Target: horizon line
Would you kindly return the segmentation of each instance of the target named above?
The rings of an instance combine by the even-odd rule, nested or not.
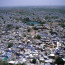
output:
[[[39,7],[46,6],[52,6],[50,7],[57,6],[65,6],[65,5],[24,5],[20,6],[0,6],[1,7],[36,7],[41,6]]]

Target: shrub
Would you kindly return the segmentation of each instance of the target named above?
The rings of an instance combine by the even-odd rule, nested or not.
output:
[[[13,40],[11,37],[9,40]]]
[[[17,20],[19,20],[19,18],[14,18]]]
[[[21,21],[24,23],[26,23],[30,21],[31,20],[27,17],[28,18],[25,18]]]
[[[7,21],[4,21],[4,25],[6,22]]]
[[[47,22],[40,22],[40,24],[45,24]]]
[[[54,19],[58,19],[60,17],[56,16],[53,16],[50,18]]]
[[[27,65],[24,63],[20,64],[23,65]]]
[[[41,39],[41,36],[39,35],[38,34],[36,38],[38,39]]]
[[[44,63],[44,61],[40,60],[40,63]]]

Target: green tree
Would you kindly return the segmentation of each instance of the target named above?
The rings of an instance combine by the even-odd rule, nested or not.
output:
[[[9,43],[8,45],[8,49],[9,48],[13,46],[13,43]]]
[[[45,17],[46,21],[47,20],[51,18],[48,16]]]
[[[29,25],[34,26],[34,24],[32,23]]]
[[[36,36],[37,39],[41,39],[41,36],[39,35]]]
[[[27,17],[27,18],[22,19],[25,21],[29,21],[31,20]]]
[[[32,61],[33,65],[34,64],[36,63],[36,59],[34,58]]]
[[[59,65],[61,65],[59,64],[64,65],[64,60],[63,62],[62,58],[59,57],[55,59],[55,64]]]
[[[65,24],[61,23],[61,27],[65,27]]]
[[[24,36],[25,37],[26,37],[25,33]]]
[[[55,32],[51,30],[51,32],[50,30],[51,35],[55,34]]]
[[[27,31],[30,32],[31,30],[29,27]]]
[[[7,24],[6,28],[9,29],[10,29],[14,26],[11,24]]]
[[[1,65],[9,65],[9,63],[1,61],[0,64]]]
[[[24,63],[20,64],[22,63],[18,64],[19,65],[27,65]]]
[[[14,27],[17,29],[19,29],[19,26]]]
[[[38,28],[34,27],[33,28],[34,30],[38,30]]]

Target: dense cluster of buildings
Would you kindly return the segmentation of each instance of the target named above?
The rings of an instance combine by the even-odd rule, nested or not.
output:
[[[1,9],[0,12],[0,60],[7,61],[11,64],[26,63],[26,65],[34,65],[33,63],[30,62],[35,58],[36,59],[36,63],[35,65],[39,65],[47,64],[47,65],[51,63],[53,64],[55,60],[56,56],[58,56],[62,58],[65,63],[65,26],[64,26],[60,25],[63,23],[65,25],[65,20],[64,18],[65,14],[64,14],[57,12],[51,11],[53,12],[44,10],[43,9],[41,10],[33,8],[32,9],[28,8],[30,9],[22,8],[24,9]],[[27,24],[28,20],[24,18],[28,18],[30,21],[35,22],[30,25]],[[26,23],[23,22],[26,21]],[[36,23],[37,21],[37,25]],[[53,19],[50,19],[51,18]]]

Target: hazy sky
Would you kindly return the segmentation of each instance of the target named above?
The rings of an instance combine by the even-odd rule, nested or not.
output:
[[[36,6],[43,5],[41,6],[46,5],[50,5],[48,6],[53,5],[65,5],[65,0],[0,0],[0,7],[3,6]]]

